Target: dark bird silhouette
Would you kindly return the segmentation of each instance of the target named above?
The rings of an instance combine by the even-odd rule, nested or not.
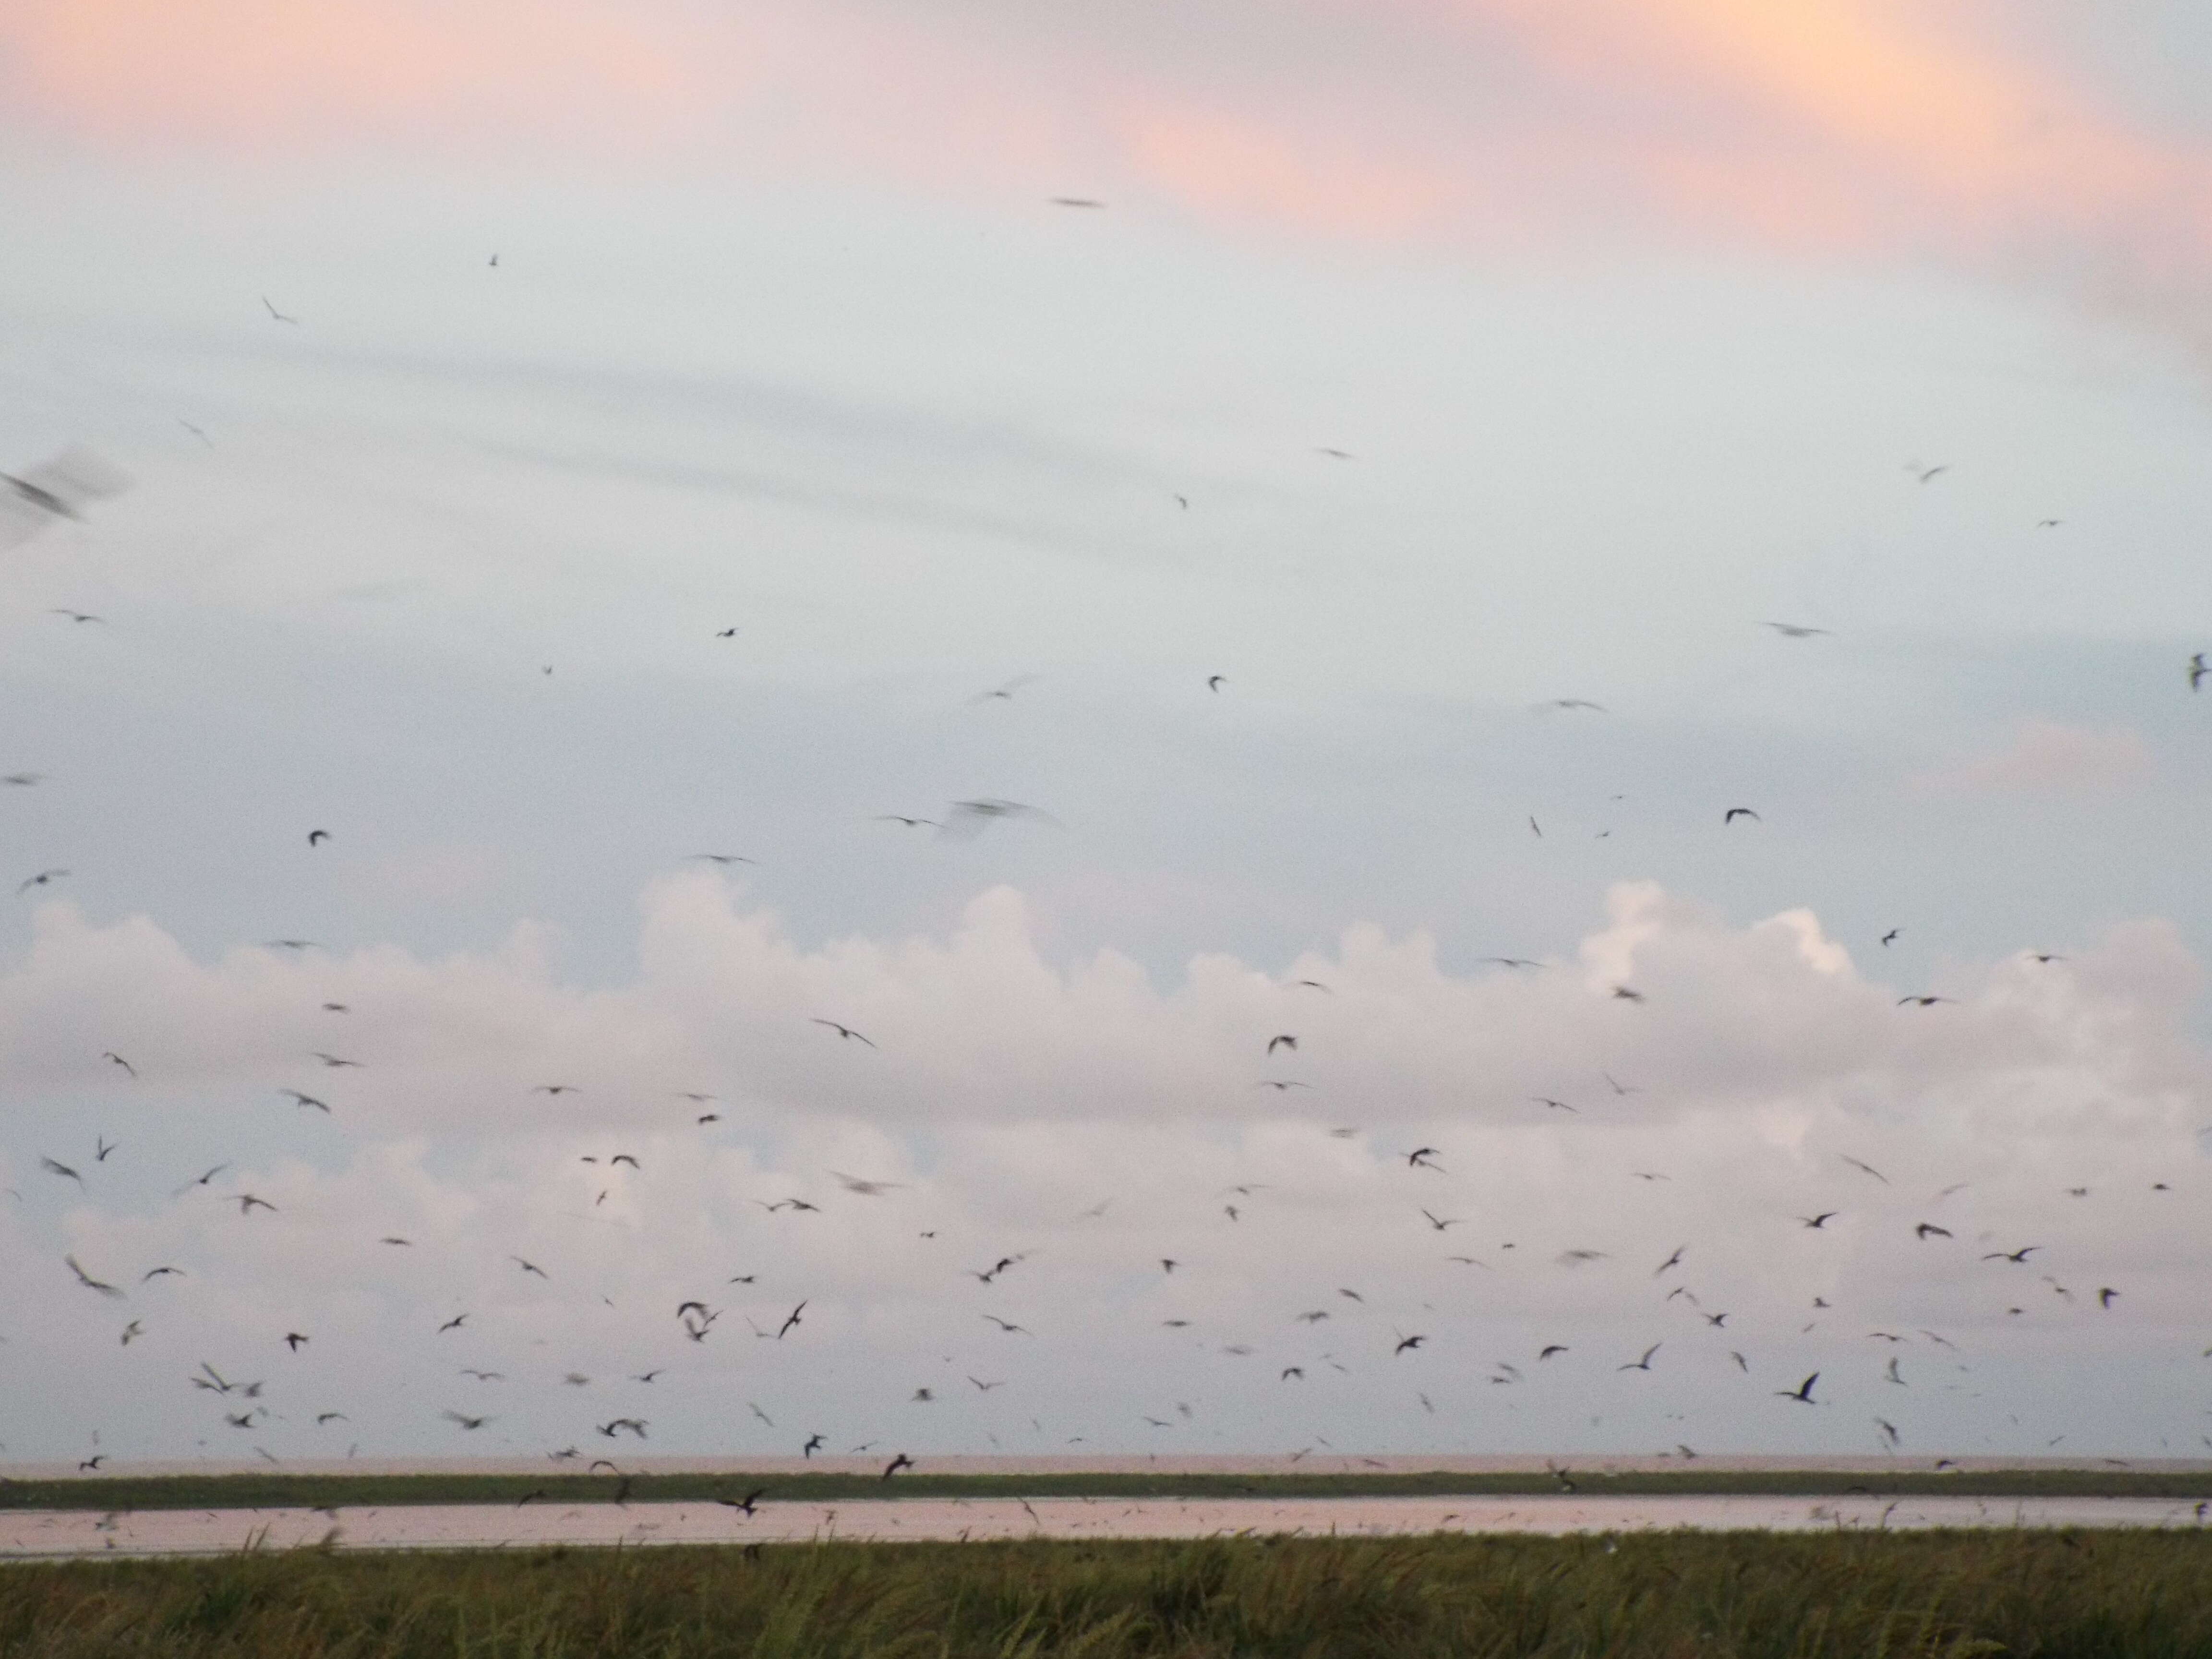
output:
[[[1429,1161],[1440,1153],[1440,1150],[1431,1146],[1425,1146],[1416,1149],[1407,1156],[1408,1168],[1421,1168],[1441,1171],[1440,1167]]]
[[[1531,1098],[1535,1103],[1542,1103],[1549,1109],[1577,1113],[1578,1109],[1567,1103],[1551,1097],[1534,1097]]]
[[[299,319],[295,316],[281,313],[269,300],[266,295],[262,295],[262,302],[273,320],[288,325],[296,325]]]
[[[905,1454],[902,1453],[896,1455],[886,1466],[881,1478],[887,1481],[901,1470],[915,1468],[914,1459]]]
[[[738,628],[732,626],[715,632],[714,637],[718,639],[734,639],[739,631]]]
[[[42,1170],[74,1182],[82,1188],[86,1186],[82,1176],[76,1170],[49,1157],[41,1154],[39,1163]]]
[[[544,1270],[532,1262],[516,1255],[510,1255],[509,1259],[517,1264],[525,1273],[537,1276],[542,1279],[550,1279]]]
[[[802,1447],[802,1456],[810,1460],[816,1450],[821,1449],[825,1443],[825,1437],[818,1432],[811,1435]]]
[[[279,1091],[293,1100],[298,1108],[319,1109],[327,1115],[331,1111],[327,1103],[297,1090],[286,1089]]]
[[[438,1327],[438,1334],[461,1328],[469,1316],[465,1313],[461,1313]]]
[[[316,1050],[313,1055],[330,1069],[362,1068],[362,1063],[358,1061]]]
[[[755,1489],[738,1500],[721,1497],[714,1500],[720,1505],[742,1512],[750,1517],[756,1514],[757,1502],[767,1495],[768,1488],[761,1487]]]
[[[465,1431],[473,1431],[480,1429],[495,1419],[488,1416],[471,1416],[448,1409],[441,1413],[446,1419],[454,1423]]]
[[[788,1332],[801,1322],[801,1315],[808,1302],[803,1300],[796,1305],[780,1327],[776,1334],[777,1340],[781,1340]]]
[[[1662,1275],[1669,1269],[1677,1266],[1681,1262],[1686,1249],[1686,1245],[1677,1247],[1669,1256],[1655,1269],[1652,1276],[1656,1278]]]
[[[17,892],[19,896],[32,888],[49,885],[52,881],[68,877],[71,873],[69,870],[57,868],[43,871],[27,878],[18,885]]]
[[[1103,201],[1093,198],[1070,197],[1055,197],[1049,199],[1051,204],[1070,209],[1086,210],[1103,210],[1107,205]]]
[[[168,1276],[183,1276],[183,1270],[175,1267],[165,1265],[157,1267],[142,1275],[142,1284],[148,1282],[157,1277]]]
[[[2100,1308],[2109,1310],[2114,1301],[2119,1297],[2120,1292],[2110,1287],[2100,1288],[2097,1296]]]
[[[1266,1054],[1271,1056],[1278,1048],[1286,1048],[1295,1053],[1298,1047],[1297,1037],[1290,1034],[1279,1034],[1270,1039],[1267,1046]]]
[[[1033,817],[1051,824],[1056,823],[1050,815],[1036,807],[1010,800],[987,798],[952,802],[940,834],[958,838],[971,838],[992,823],[1019,817]]]
[[[1914,1230],[1917,1237],[1923,1241],[1932,1237],[1951,1238],[1954,1237],[1949,1231],[1938,1225],[1923,1222],[1917,1224]]]
[[[1208,677],[1206,683],[1210,691],[1218,693],[1221,686],[1227,682],[1225,677],[1218,674]]]
[[[1621,1371],[1634,1370],[1649,1372],[1651,1369],[1651,1359],[1662,1346],[1662,1342],[1654,1344],[1645,1350],[1638,1361],[1617,1366],[1616,1370]]]
[[[1842,1160],[1886,1185],[1890,1184],[1887,1177],[1870,1165],[1850,1156],[1842,1156]]]
[[[1273,1088],[1279,1092],[1295,1088],[1308,1089],[1311,1085],[1297,1080],[1263,1079],[1255,1085],[1255,1087]]]
[[[135,1079],[137,1076],[135,1067],[125,1059],[118,1054],[112,1051],[106,1051],[103,1053],[102,1058],[123,1070],[130,1076]]]
[[[1759,814],[1752,809],[1742,807],[1733,807],[1725,811],[1723,819],[1724,826],[1733,823],[1739,817],[1747,817],[1754,822],[1763,822]]]
[[[2199,652],[2191,657],[2187,670],[2189,687],[2192,692],[2198,691],[2203,681],[2212,669],[2209,669],[2206,661],[2206,653]]]
[[[1879,942],[1882,946],[1887,947],[1893,944],[1901,934],[1901,928],[1893,927],[1881,936]]]
[[[1419,1334],[1400,1338],[1393,1350],[1394,1355],[1411,1350],[1418,1350],[1427,1340],[1426,1335]]]
[[[95,614],[81,612],[67,608],[58,607],[50,609],[49,614],[63,617],[75,623],[82,624],[85,623],[105,624],[106,618]]]
[[[64,1255],[64,1261],[81,1285],[112,1299],[122,1299],[126,1294],[115,1285],[93,1278],[80,1265],[73,1255]]]
[[[2027,1246],[2011,1252],[2000,1251],[1984,1254],[1980,1259],[1984,1261],[2002,1261],[2018,1265],[2026,1265],[2027,1256],[2043,1248],[2036,1246]]]
[[[1802,1217],[1797,1218],[1804,1227],[1809,1230],[1823,1230],[1826,1223],[1840,1212],[1825,1212],[1810,1218]]]
[[[725,866],[735,864],[755,865],[758,861],[749,857],[724,854],[703,853],[690,855],[690,861],[706,861],[714,863],[720,866]]]
[[[330,832],[319,829],[310,830],[307,836],[307,843],[312,848],[331,839]]]
[[[1781,1390],[1774,1391],[1778,1397],[1790,1398],[1810,1405],[1818,1404],[1812,1397],[1812,1390],[1820,1373],[1816,1371],[1808,1375],[1796,1390]]]
[[[943,827],[939,821],[927,818],[896,814],[877,815],[874,821],[896,823],[908,828],[926,827]]]
[[[1419,1211],[1432,1229],[1440,1232],[1446,1231],[1451,1225],[1462,1224],[1461,1218],[1439,1218],[1424,1208]]]
[[[307,1334],[295,1332],[287,1332],[283,1340],[289,1351],[296,1353],[301,1346],[306,1344],[311,1340]]]
[[[1611,994],[1613,999],[1641,1003],[1646,1000],[1643,994],[1626,986],[1614,986]]]
[[[1896,1006],[1902,1007],[1908,1005],[1927,1007],[1937,1005],[1954,1002],[1955,1000],[1938,995],[1926,994],[1910,994],[1900,999]]]
[[[1949,464],[1939,464],[1924,469],[1916,461],[1906,463],[1906,470],[1913,473],[1920,483],[1924,484],[1949,470]]]
[[[612,1439],[626,1430],[641,1440],[647,1437],[646,1431],[647,1426],[646,1420],[631,1418],[617,1418],[605,1425],[596,1425],[597,1431],[604,1437]]]
[[[277,1206],[250,1192],[230,1195],[233,1200],[240,1204],[241,1216],[249,1215],[256,1206],[273,1212],[277,1212]]]
[[[1824,629],[1769,621],[1761,624],[1775,630],[1784,638],[1801,639],[1826,635],[1831,631]]]
[[[1540,1362],[1546,1360],[1555,1355],[1570,1352],[1568,1345],[1551,1344],[1543,1347],[1539,1352],[1538,1358]]]
[[[813,1017],[810,1022],[835,1030],[841,1039],[856,1040],[872,1048],[876,1047],[870,1039],[855,1030],[834,1021]]]

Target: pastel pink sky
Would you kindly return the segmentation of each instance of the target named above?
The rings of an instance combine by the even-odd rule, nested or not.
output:
[[[845,5],[719,8],[573,1],[243,0],[183,9],[153,0],[17,0],[0,66],[8,124],[102,150],[288,155],[397,146],[442,156],[652,163],[674,172],[854,173],[945,190],[1081,190],[1170,203],[1206,220],[1336,236],[1430,241],[1644,228],[1791,251],[2060,259],[2074,272],[2166,286],[2204,270],[2212,166],[2200,138],[2160,131],[2056,70],[2057,53],[2026,59],[1955,6],[1905,9],[1875,0],[1594,0],[1570,8],[1522,0],[1307,0],[1262,9],[1239,1],[1042,22],[1012,9]]]

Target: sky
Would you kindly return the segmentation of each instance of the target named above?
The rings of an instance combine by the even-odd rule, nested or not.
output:
[[[2212,21],[2183,5],[1462,0],[1199,0],[1059,13],[998,2],[232,0],[210,21],[143,0],[17,0],[0,22],[0,473],[127,480],[62,519],[15,493],[0,523],[0,1461],[703,1455],[1213,1452],[2186,1455],[2212,1448],[2201,1265],[2212,1242],[2212,892],[2202,880],[2212,567],[2208,562]]]

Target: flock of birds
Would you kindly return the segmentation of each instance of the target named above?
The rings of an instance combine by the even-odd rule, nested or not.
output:
[[[1485,1383],[1505,1389],[1582,1362],[1596,1372],[1632,1381],[1662,1370],[1686,1340],[1716,1345],[1729,1366],[1773,1399],[1812,1409],[1830,1404],[1832,1376],[1816,1368],[1798,1377],[1764,1374],[1729,1322],[1734,1315],[1690,1283],[1696,1252],[1687,1242],[1670,1249],[1648,1269],[1650,1294],[1659,1310],[1683,1320],[1683,1332],[1592,1359],[1580,1344],[1547,1341],[1527,1354],[1494,1361],[1481,1373]],[[264,1352],[235,1356],[221,1367],[204,1360],[173,1385],[210,1414],[193,1420],[222,1445],[250,1448],[274,1463],[259,1432],[279,1419],[331,1434],[329,1455],[353,1422],[343,1402],[301,1401],[297,1386],[262,1372],[264,1359],[279,1365],[334,1338],[287,1324],[265,1333]],[[579,1401],[570,1415],[576,1431],[538,1449],[556,1463],[617,1469],[619,1451],[650,1443],[653,1419],[643,1405],[666,1375],[706,1344],[727,1339],[729,1307],[716,1304],[734,1287],[763,1295],[757,1267],[702,1295],[685,1296],[667,1307],[661,1362],[623,1375],[623,1408],[592,1413]],[[79,521],[125,486],[122,474],[91,452],[76,448],[20,474],[0,474],[0,545],[66,521]],[[1364,1364],[1399,1368],[1393,1379],[1433,1413],[1435,1381],[1417,1371],[1435,1334],[1422,1326],[1433,1304],[1407,1310],[1384,1336],[1371,1316],[1368,1291],[1346,1284],[1313,1292],[1287,1322],[1311,1336],[1323,1324],[1366,1319],[1369,1328],[1350,1340],[1371,1345]],[[159,1321],[163,1289],[198,1270],[176,1262],[139,1263],[126,1273],[68,1253],[57,1266],[83,1294],[87,1318],[113,1310],[113,1337],[125,1350],[148,1339],[150,1321]],[[1426,1144],[1393,1152],[1409,1225],[1413,1216],[1443,1246],[1475,1230],[1468,1218],[1448,1212],[1446,1150]],[[2126,1294],[2116,1285],[2064,1282],[2047,1264],[2043,1243],[1987,1239],[1975,1266],[2008,1274],[2067,1305],[2109,1313]],[[422,1340],[447,1358],[455,1385],[497,1393],[516,1380],[469,1344],[484,1330],[483,1310],[467,1308],[422,1316]],[[879,821],[905,830],[973,837],[995,824],[1022,819],[1051,822],[1041,809],[1010,799],[979,798],[952,801],[939,816],[885,812]],[[1934,1328],[1874,1329],[1864,1339],[1888,1350],[1868,1373],[1877,1389],[1909,1396],[1915,1381],[1903,1369],[1907,1346],[1924,1347],[1966,1370],[1952,1339]],[[243,1151],[185,1178],[173,1197],[214,1199],[234,1206],[241,1224],[282,1212],[276,1201],[234,1180]],[[74,1161],[40,1150],[35,1166],[43,1178],[90,1197],[119,1150],[103,1133]],[[283,1092],[298,1110],[336,1117],[343,1111],[337,1080],[370,1062],[332,1048],[302,1055],[331,1074],[332,1084],[319,1091],[289,1087]],[[749,1401],[750,1414],[803,1456],[881,1455],[884,1433],[833,1447],[825,1431],[808,1424],[803,1432],[780,1429],[762,1406]],[[816,1295],[793,1294],[785,1308],[760,1319],[741,1315],[753,1340],[776,1346],[805,1342]],[[1269,1364],[1281,1388],[1302,1387],[1327,1369],[1351,1376],[1349,1342],[1317,1353],[1309,1346]],[[1934,1252],[1967,1249],[1936,1207],[1960,1189],[1956,1184],[1933,1194],[1909,1224],[1912,1242]],[[1034,1249],[1004,1248],[977,1266],[949,1270],[975,1281],[980,1296],[1034,1268]],[[896,1205],[902,1184],[830,1170],[842,1202]],[[456,1437],[475,1437],[507,1418],[510,1409],[445,1405],[437,1415]],[[976,1324],[992,1343],[1038,1341],[1034,1327],[1006,1316],[1002,1304],[976,1309]],[[828,1011],[810,1018],[826,1044],[884,1052],[868,1033]],[[1270,1073],[1301,1059],[1301,1033],[1285,1029],[1256,1043],[1258,1069]],[[1267,1186],[1246,1182],[1218,1194],[1221,1227],[1243,1225]],[[596,1176],[641,1178],[646,1167],[633,1152],[583,1154]],[[67,866],[27,871],[15,882],[17,897],[32,901],[70,879]],[[1009,1384],[986,1364],[956,1368],[957,1386],[988,1398]],[[1898,1193],[1890,1176],[1865,1160],[1845,1158],[1854,1179],[1888,1205]],[[752,1200],[770,1218],[822,1215],[825,1206],[803,1195]],[[1899,1410],[1867,1412],[1875,1443],[1895,1450],[1905,1443]],[[705,1090],[681,1092],[698,1129],[722,1121],[721,1098]],[[139,1062],[112,1048],[87,1060],[132,1086],[140,1081]],[[553,1282],[551,1272],[519,1250],[506,1256],[514,1285]],[[1441,1259],[1457,1267],[1495,1271],[1518,1242],[1500,1241],[1489,1257],[1449,1252]],[[1286,1099],[1315,1085],[1297,1075],[1259,1075],[1251,1085]],[[1804,1232],[1823,1235],[1853,1204],[1847,1200],[1796,1218]],[[1170,1430],[1194,1419],[1193,1406],[1177,1401],[1170,1415],[1136,1414],[1150,1431]],[[1571,1272],[1608,1257],[1609,1252],[1571,1248],[1553,1258],[1556,1269]],[[1729,805],[1719,814],[1719,829],[1732,831],[1764,822],[1753,805]],[[1767,621],[1762,625],[1786,641],[1811,641],[1827,630],[1795,622]],[[939,1400],[946,1382],[934,1378],[899,1392],[908,1406],[926,1407]],[[1168,1282],[1191,1266],[1183,1255],[1155,1255],[1141,1270]],[[1602,707],[1584,698],[1561,698],[1540,706],[1540,713],[1602,715]],[[976,694],[977,703],[1012,701],[1034,677],[1023,676]],[[37,788],[50,781],[43,773],[20,771],[0,775],[0,792]],[[1484,960],[1510,974],[1540,972],[1548,965],[1532,958],[1501,956]],[[57,607],[52,614],[70,629],[104,625],[97,613]],[[266,940],[264,949],[301,956],[321,948],[307,939]],[[552,1387],[583,1393],[595,1385],[582,1370],[564,1370]],[[1530,1099],[1546,1113],[1582,1114],[1576,1103],[1548,1093]],[[397,1230],[377,1237],[374,1250],[411,1252],[416,1241]],[[2210,670],[2200,652],[2185,667],[2187,690],[2197,693]],[[1917,992],[1899,999],[1899,1009],[1931,1010],[1950,999]],[[695,856],[720,868],[752,862],[741,854],[713,851]],[[1288,982],[1285,992],[1329,995],[1334,988],[1316,979]],[[535,1084],[532,1091],[552,1099],[579,1092],[575,1083]],[[332,842],[332,830],[313,826],[301,832],[311,853]],[[1601,1073],[1613,1103],[1644,1092]],[[86,1473],[101,1472],[108,1455],[93,1445],[77,1466]],[[886,1481],[913,1464],[902,1449],[882,1463]],[[327,1000],[319,1010],[339,1023],[354,1012],[349,1003]],[[1626,982],[1611,987],[1613,999],[1638,1004],[1644,993]],[[1206,677],[1204,696],[1232,696],[1227,677]],[[1218,1351],[1240,1361],[1259,1352],[1251,1343],[1231,1342]],[[1176,1316],[1158,1322],[1170,1333],[1190,1334],[1194,1320]],[[1925,486],[1948,469],[1911,465],[1912,477]],[[1072,1218],[1072,1224],[1102,1220],[1109,1200]],[[270,319],[289,327],[300,321],[264,299]],[[1804,1310],[1816,1321],[1832,1304],[1816,1294]],[[2172,1199],[2172,1186],[2160,1180],[2142,1198]],[[915,1248],[939,1239],[937,1228],[917,1226]],[[1662,1171],[1636,1170],[1634,1178],[1650,1183],[1669,1179]],[[2026,1298],[2006,1297],[2007,1315],[2023,1315]],[[2055,952],[2032,952],[2039,966],[2063,962]],[[1060,206],[1097,208],[1089,198],[1066,198]],[[1330,1129],[1341,1140],[1360,1136],[1357,1127]],[[1321,450],[1332,460],[1354,460],[1346,451]],[[1878,940],[1886,948],[1901,935],[1894,927]],[[1528,828],[1538,838],[1546,831],[1532,815]],[[2069,1197],[2087,1200],[2087,1188],[2069,1188]],[[738,630],[728,627],[714,637],[732,640]]]

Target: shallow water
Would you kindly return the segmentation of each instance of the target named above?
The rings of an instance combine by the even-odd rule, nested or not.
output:
[[[0,1512],[0,1559],[215,1554],[250,1547],[288,1548],[329,1542],[348,1551],[828,1540],[978,1540],[1024,1538],[1186,1539],[1238,1534],[1411,1535],[1440,1533],[1605,1534],[1684,1528],[1710,1531],[1977,1528],[2195,1528],[2205,1524],[2205,1504],[2144,1498],[1784,1498],[1769,1497],[1578,1498],[1565,1495],[1505,1498],[1383,1498],[1291,1499],[917,1499],[761,1504],[754,1516],[713,1504],[458,1505],[310,1510]]]

